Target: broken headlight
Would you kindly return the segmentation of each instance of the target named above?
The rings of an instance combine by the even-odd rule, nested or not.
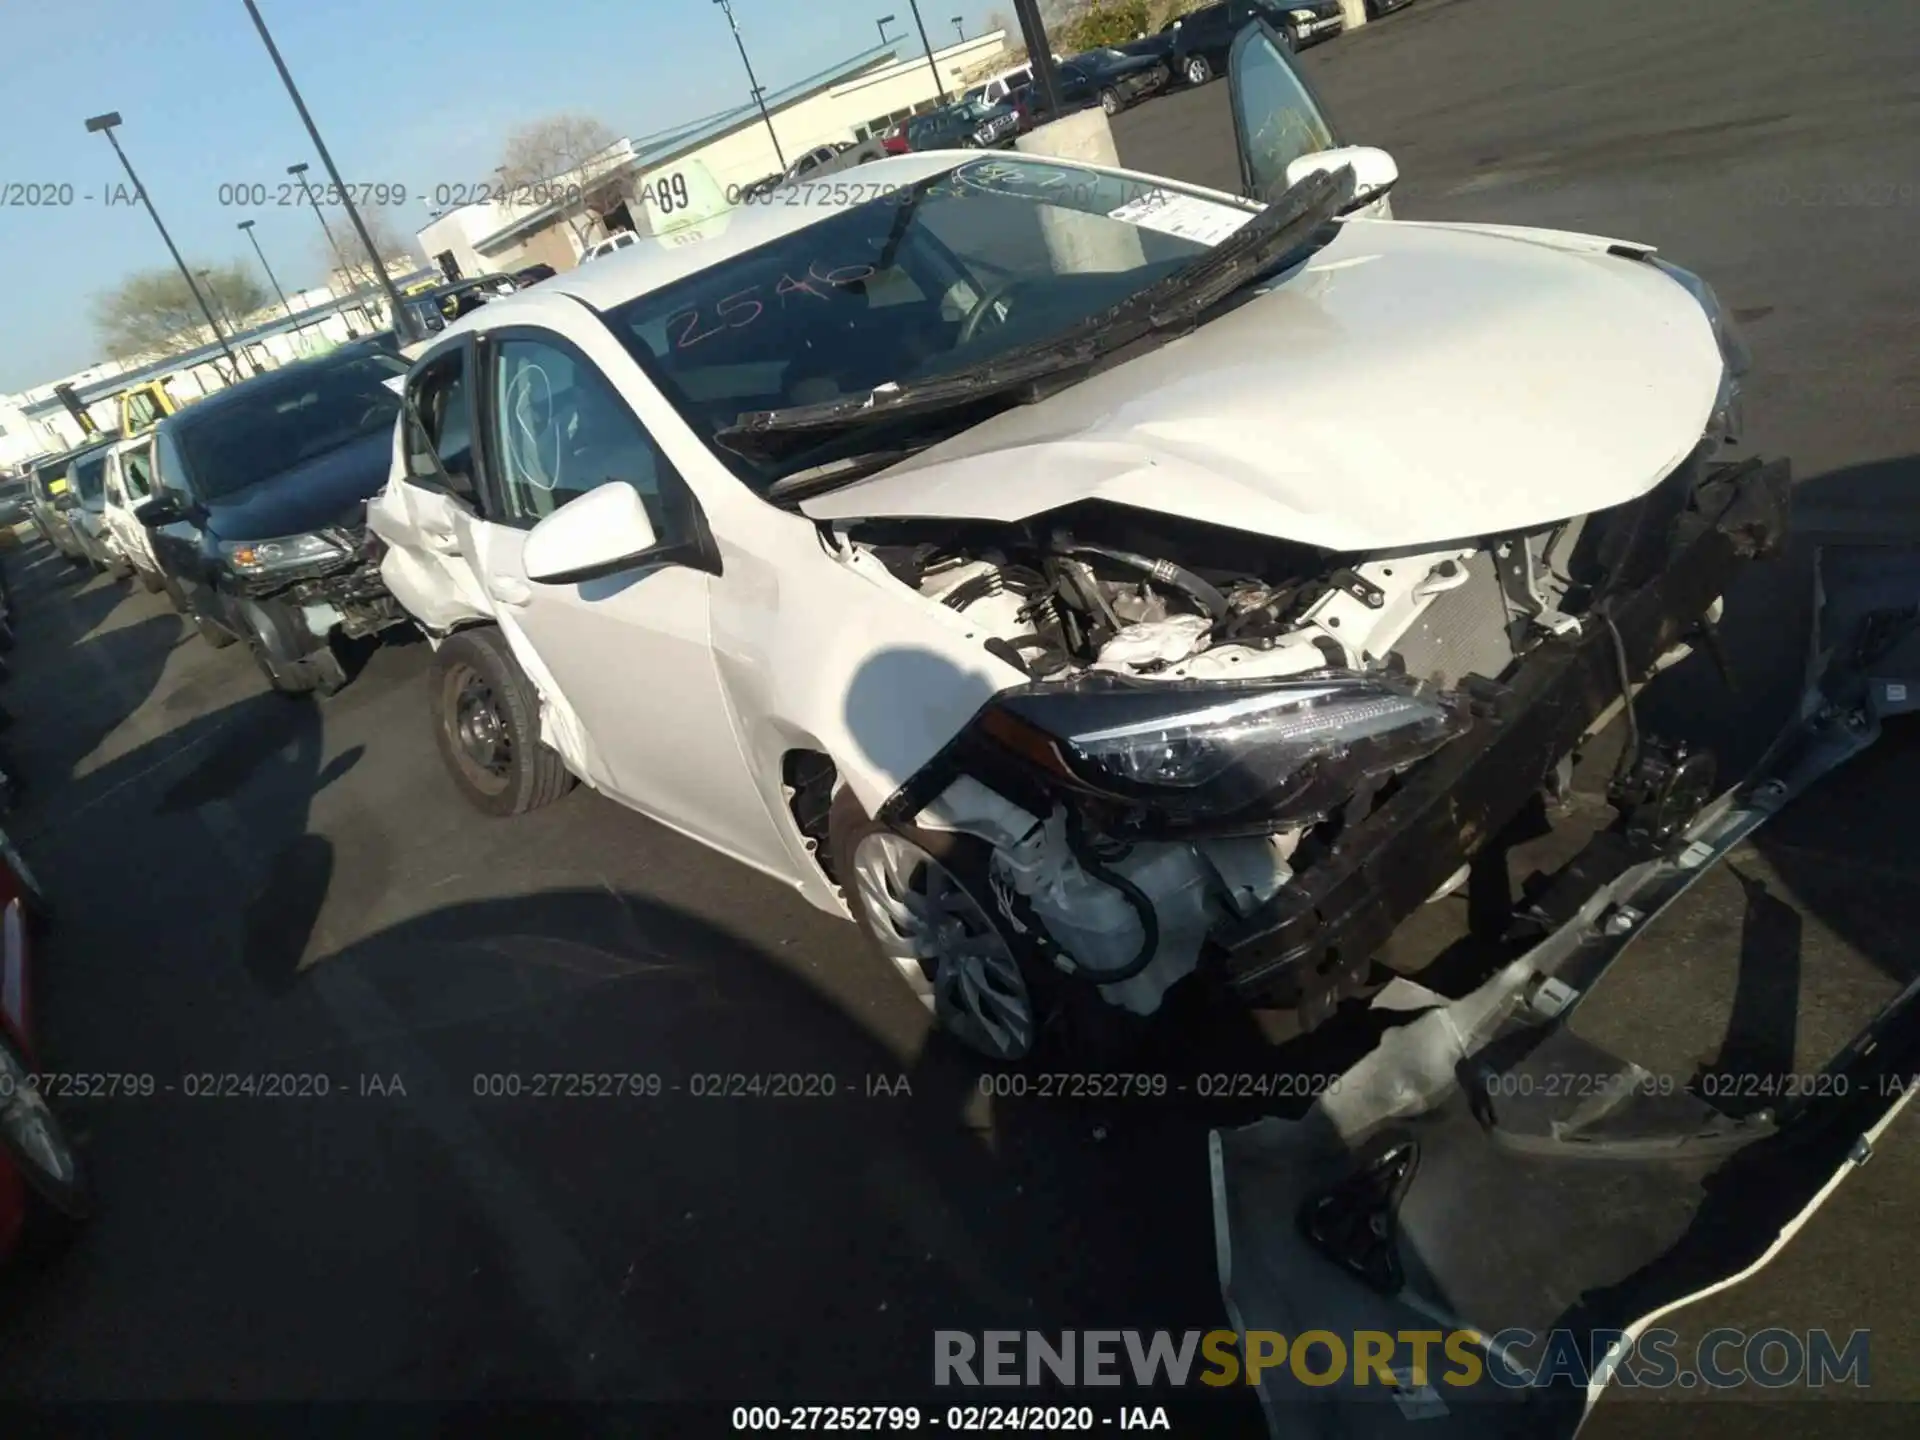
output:
[[[299,570],[344,559],[348,553],[328,537],[316,534],[301,534],[266,540],[221,543],[221,555],[229,569],[238,575],[253,576],[283,571]]]
[[[1329,670],[1279,680],[1154,683],[1101,673],[1069,685],[1035,685],[1003,693],[981,719],[984,731],[1003,746],[1077,790],[1152,809],[1181,820],[1214,820],[1254,812],[1267,822],[1295,823],[1325,815],[1369,781],[1423,759],[1471,723],[1462,700],[1401,677]]]
[[[1742,427],[1742,382],[1752,365],[1751,352],[1734,318],[1724,307],[1710,284],[1696,274],[1654,256],[1647,256],[1649,261],[1693,296],[1704,312],[1715,337],[1723,360],[1723,371],[1717,397],[1705,433],[1714,440],[1738,440]]]

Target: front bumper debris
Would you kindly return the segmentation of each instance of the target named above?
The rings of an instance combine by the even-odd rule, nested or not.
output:
[[[1395,929],[1513,821],[1558,764],[1621,695],[1621,653],[1636,684],[1688,637],[1747,560],[1772,553],[1785,535],[1789,466],[1784,460],[1720,466],[1692,484],[1690,508],[1682,484],[1662,486],[1619,533],[1610,584],[1577,634],[1549,637],[1532,652],[1506,684],[1481,687],[1479,725],[1409,773],[1391,799],[1342,834],[1328,855],[1297,875],[1257,912],[1213,933],[1228,982],[1242,998],[1255,1003],[1272,998],[1298,1005],[1315,1021],[1342,998],[1364,989],[1373,955]]]
[[[1920,572],[1910,551],[1860,550],[1819,555],[1810,679],[1801,709],[1748,780],[1714,802],[1661,849],[1598,890],[1565,922],[1471,993],[1451,1001],[1402,979],[1375,998],[1376,1014],[1423,1012],[1383,1036],[1296,1120],[1269,1119],[1210,1138],[1219,1280],[1236,1329],[1284,1333],[1446,1334],[1464,1347],[1435,1345],[1424,1376],[1399,1361],[1388,1384],[1350,1368],[1332,1383],[1307,1386],[1286,1366],[1264,1372],[1260,1391],[1271,1431],[1292,1436],[1572,1436],[1607,1384],[1676,1384],[1640,1346],[1668,1311],[1763,1266],[1850,1172],[1866,1162],[1920,1076],[1920,978],[1903,984],[1854,1038],[1767,1110],[1712,1106],[1697,1085],[1674,1086],[1573,1032],[1569,1022],[1615,960],[1725,856],[1820,778],[1876,743],[1885,717],[1920,710]],[[1462,1379],[1470,1349],[1485,1378]]]

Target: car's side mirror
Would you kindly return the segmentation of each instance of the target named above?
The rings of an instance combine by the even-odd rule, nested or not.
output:
[[[157,494],[133,509],[134,519],[147,528],[157,528],[178,522],[186,518],[184,510],[172,497]]]
[[[1355,195],[1341,213],[1350,213],[1381,201],[1398,181],[1397,164],[1389,153],[1376,147],[1360,146],[1344,146],[1300,156],[1288,165],[1284,173],[1288,188],[1317,172],[1331,172],[1347,166],[1353,170],[1356,183]]]
[[[528,579],[545,585],[573,584],[602,578],[649,563],[662,548],[638,490],[623,482],[613,480],[569,502],[539,522],[528,535],[522,554]]]

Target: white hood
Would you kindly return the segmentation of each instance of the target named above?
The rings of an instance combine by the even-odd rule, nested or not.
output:
[[[802,504],[812,518],[945,517],[1012,521],[1091,497],[1349,552],[1422,545],[1533,526],[1621,503],[1648,491],[1698,444],[1715,403],[1723,361],[1704,312],[1688,292],[1651,264],[1463,227],[1354,220],[1306,269],[1194,333],[1032,406],[1013,409],[884,473]]]

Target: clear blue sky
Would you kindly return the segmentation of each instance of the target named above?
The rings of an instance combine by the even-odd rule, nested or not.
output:
[[[134,270],[171,263],[144,209],[100,203],[125,178],[104,137],[84,132],[87,116],[119,110],[121,141],[184,255],[199,265],[254,257],[236,222],[251,217],[269,261],[288,290],[322,282],[320,230],[309,208],[225,208],[218,203],[221,184],[263,182],[276,191],[288,164],[305,159],[324,182],[312,147],[240,0],[0,0],[0,53],[7,61],[0,91],[0,183],[72,184],[76,198],[69,208],[0,208],[0,394],[53,379],[101,358],[90,320],[90,298]],[[565,109],[593,115],[621,134],[644,135],[746,100],[746,81],[722,12],[710,0],[262,0],[258,3],[344,177],[351,183],[396,182],[415,190],[487,180],[514,125]],[[889,35],[912,34],[907,0],[734,0],[734,11],[761,83],[777,90],[877,41],[878,17],[898,13]],[[922,0],[921,12],[935,46],[955,40],[954,15],[975,35],[994,6],[986,0]],[[409,238],[428,218],[416,200],[388,217]]]

